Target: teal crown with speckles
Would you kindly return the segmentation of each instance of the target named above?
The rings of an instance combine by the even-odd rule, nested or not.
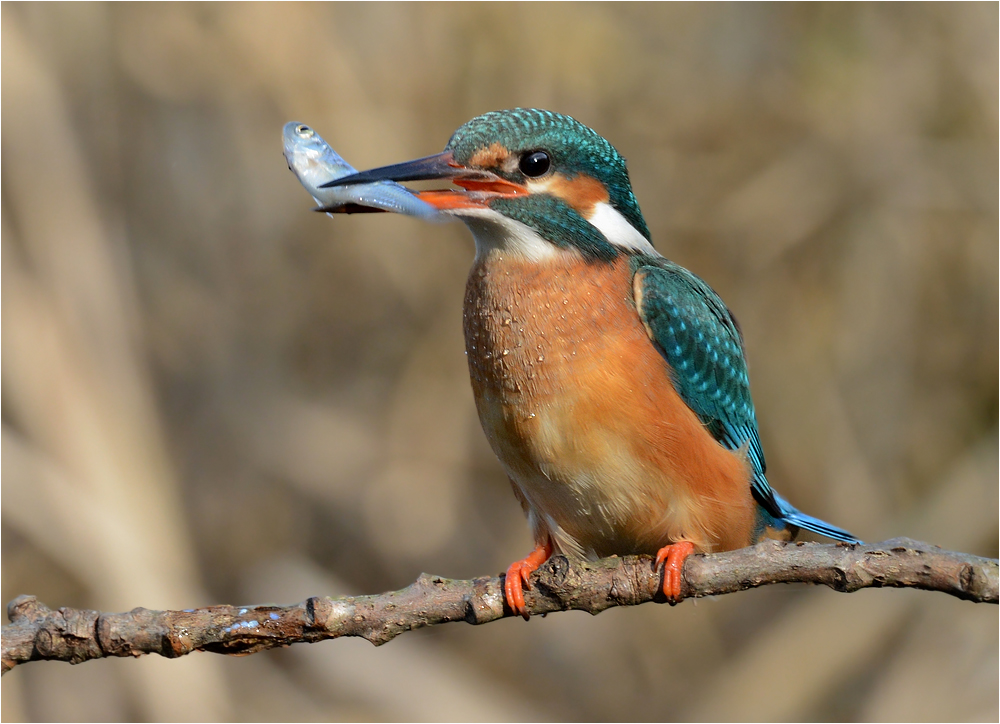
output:
[[[479,150],[498,142],[516,155],[527,151],[543,150],[549,153],[554,168],[571,177],[580,173],[591,176],[604,184],[608,191],[611,205],[622,214],[635,229],[649,240],[650,234],[631,188],[625,160],[608,141],[591,129],[569,116],[544,110],[519,108],[486,113],[471,120],[455,131],[445,149],[452,151],[457,162],[465,164]]]

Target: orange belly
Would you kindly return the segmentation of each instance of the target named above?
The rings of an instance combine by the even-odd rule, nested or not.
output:
[[[537,542],[550,538],[558,551],[587,557],[655,552],[664,545],[684,538],[703,551],[730,550],[750,544],[755,514],[745,457],[720,446],[674,390],[667,363],[650,341],[635,308],[628,258],[609,263],[588,263],[569,250],[543,262],[506,257],[496,250],[477,260],[469,276],[465,304],[465,336],[472,385],[482,426],[524,506]]]

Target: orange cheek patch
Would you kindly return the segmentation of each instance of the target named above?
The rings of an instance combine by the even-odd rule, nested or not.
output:
[[[500,167],[509,155],[509,150],[499,143],[495,142],[489,146],[478,151],[470,158],[467,166],[471,167],[488,169]]]
[[[557,173],[550,178],[538,183],[529,183],[529,188],[542,192],[546,192],[560,198],[581,214],[584,218],[588,218],[596,204],[609,202],[609,196],[603,184],[594,178],[583,174],[570,178]]]

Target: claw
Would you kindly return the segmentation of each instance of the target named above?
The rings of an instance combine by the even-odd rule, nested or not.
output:
[[[550,541],[546,540],[545,544],[538,544],[534,550],[525,558],[511,564],[506,573],[504,588],[507,602],[511,609],[526,620],[530,619],[530,614],[526,610],[523,592],[523,588],[530,588],[529,581],[530,574],[536,570],[551,556],[553,549]]]
[[[683,566],[686,559],[694,550],[694,545],[690,541],[682,540],[659,549],[655,562],[655,567],[664,566],[663,593],[671,604],[681,601],[681,593]]]

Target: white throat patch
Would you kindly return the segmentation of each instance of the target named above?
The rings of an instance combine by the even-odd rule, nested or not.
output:
[[[466,208],[452,213],[463,221],[474,235],[477,259],[494,250],[522,257],[536,262],[552,258],[570,250],[561,248],[547,241],[529,226],[485,207],[472,209]],[[610,204],[601,202],[595,205],[588,222],[601,231],[610,243],[620,248],[653,256],[661,256],[644,236],[640,233]]]
[[[456,215],[465,223],[474,236],[477,259],[484,258],[490,251],[497,250],[512,255],[523,257],[534,262],[553,258],[563,250],[542,238],[536,231],[521,222],[514,220],[488,208],[480,209],[463,209]]]

